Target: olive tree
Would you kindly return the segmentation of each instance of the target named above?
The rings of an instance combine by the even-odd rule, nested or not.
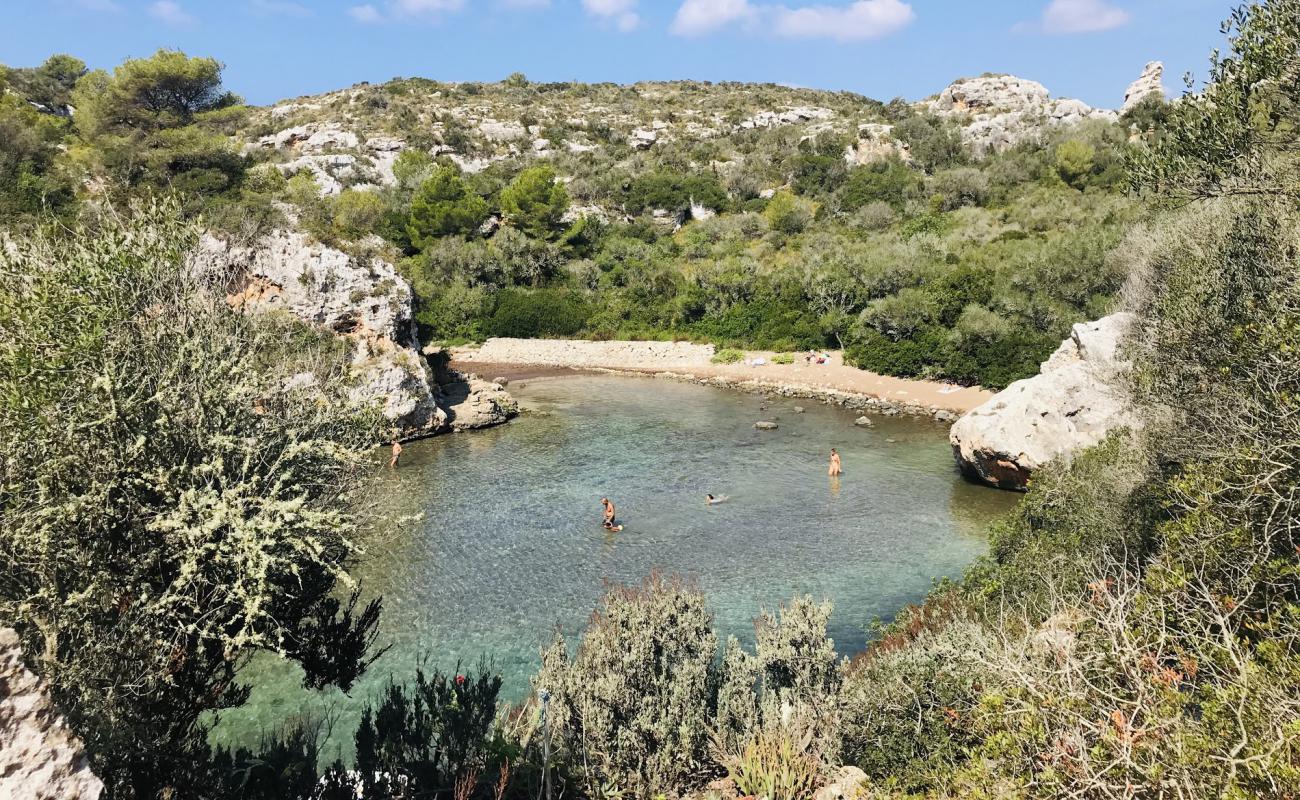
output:
[[[287,318],[241,314],[226,303],[224,276],[205,276],[186,265],[186,252],[197,236],[172,202],[137,206],[129,218],[106,217],[95,228],[44,230],[0,247],[0,617],[19,630],[32,667],[42,673],[91,753],[94,767],[117,797],[204,796],[207,752],[202,715],[241,704],[248,694],[233,678],[253,654],[270,650],[302,664],[308,686],[350,686],[366,666],[380,608],[378,600],[361,609],[347,571],[358,521],[350,506],[378,418],[368,410],[350,411],[322,386],[347,390],[346,354],[328,337]]]

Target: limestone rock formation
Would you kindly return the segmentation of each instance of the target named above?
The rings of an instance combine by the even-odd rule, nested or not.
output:
[[[1024,490],[1032,473],[1054,459],[1063,458],[1101,442],[1112,430],[1140,425],[1121,379],[1127,366],[1118,356],[1119,346],[1133,322],[1133,314],[1118,313],[1095,322],[1076,324],[1069,339],[1044,363],[1038,376],[1018,381],[957,421],[950,431],[950,441],[963,472],[974,479],[1003,488]]]
[[[1092,108],[1080,100],[1051,98],[1049,91],[1040,83],[1008,75],[993,75],[958,80],[925,105],[930,112],[943,117],[955,118],[963,122],[963,138],[976,152],[1001,151],[1034,137],[1046,126],[1077,124],[1090,119],[1115,120],[1118,116],[1112,111]]]
[[[504,385],[498,381],[489,382],[472,373],[468,374],[453,370],[439,371],[438,380],[440,393],[439,400],[448,413],[450,427],[457,432],[490,427],[504,423],[520,414],[518,404],[506,391]]]
[[[56,711],[40,679],[26,668],[22,662],[18,634],[11,629],[0,629],[0,797],[16,800],[98,800],[104,788],[99,778],[93,774],[81,744]]]
[[[1163,83],[1164,66],[1162,62],[1152,61],[1146,65],[1141,75],[1128,88],[1125,95],[1121,113],[1126,113],[1150,96],[1157,96],[1163,100],[1167,95]]]
[[[303,320],[349,338],[354,345],[353,368],[358,384],[349,391],[353,401],[378,403],[400,438],[417,438],[446,430],[449,416],[437,403],[437,389],[425,360],[417,349],[409,286],[392,265],[376,257],[363,262],[343,252],[311,241],[302,233],[276,231],[249,247],[235,246],[211,236],[204,236],[192,258],[195,267],[208,274],[222,276],[230,288],[229,299],[232,305],[252,310],[286,310]]]

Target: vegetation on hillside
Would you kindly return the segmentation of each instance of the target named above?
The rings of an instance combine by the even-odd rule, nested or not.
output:
[[[292,219],[323,242],[388,257],[414,285],[424,339],[461,342],[494,335],[701,339],[725,346],[793,350],[844,346],[852,362],[876,371],[999,387],[1032,373],[1076,322],[1108,312],[1124,275],[1108,254],[1137,216],[1120,167],[1138,117],[1042,131],[1011,151],[977,156],[964,145],[956,123],[899,101],[885,105],[853,95],[738,84],[538,85],[518,76],[493,86],[400,79],[264,109],[249,109],[221,85],[221,67],[214,60],[161,51],[103,72],[58,55],[39,68],[7,70],[0,112],[0,160],[16,165],[11,183],[0,182],[0,218],[21,226],[52,210],[73,217],[90,208],[164,190],[178,192],[207,225],[247,241]],[[256,146],[263,136],[322,128],[402,147],[386,177],[366,145],[329,139],[304,159],[342,159],[337,178],[321,176],[285,147]],[[791,106],[808,117],[786,124],[762,116]],[[45,109],[75,107],[72,117],[40,112]],[[661,102],[681,109],[657,121]],[[649,148],[636,135],[658,137]]]
[[[112,797],[478,798],[679,796],[805,798],[847,764],[866,774],[859,797],[1293,798],[1300,783],[1300,277],[1296,110],[1300,103],[1300,0],[1270,0],[1238,10],[1203,93],[1139,113],[1161,121],[1155,136],[1131,146],[1108,127],[1061,132],[1059,142],[971,162],[944,124],[894,108],[920,169],[892,161],[844,176],[814,141],[787,152],[803,178],[759,204],[719,177],[720,194],[683,159],[611,184],[649,204],[714,197],[724,214],[671,232],[642,217],[609,224],[565,220],[556,209],[591,190],[537,167],[466,174],[418,155],[398,159],[395,187],[322,200],[314,189],[213,150],[232,101],[212,83],[210,66],[171,55],[102,75],[103,124],[84,132],[5,96],[3,123],[22,133],[19,182],[2,186],[12,231],[0,254],[0,610],[83,739]],[[1130,382],[1145,425],[1039,474],[1019,510],[994,533],[990,555],[879,630],[868,651],[845,663],[825,635],[829,608],[803,597],[756,621],[753,649],[719,641],[702,595],[671,578],[612,590],[577,643],[558,641],[544,653],[530,703],[501,709],[491,673],[422,674],[375,697],[355,734],[357,769],[320,764],[322,724],[291,719],[257,751],[211,752],[203,736],[210,714],[246,699],[233,675],[254,652],[272,650],[302,663],[310,686],[350,685],[374,656],[378,603],[361,608],[347,573],[357,521],[351,500],[373,424],[318,393],[346,389],[344,357],[329,338],[284,318],[241,315],[185,264],[196,230],[184,214],[288,198],[322,237],[378,230],[406,256],[431,327],[452,307],[461,326],[564,334],[644,322],[646,331],[711,330],[723,341],[800,340],[792,330],[849,336],[859,359],[970,358],[976,370],[1008,369],[1062,318],[1107,302],[1125,280],[1124,302],[1139,316]],[[78,66],[63,60],[4,79],[59,105]],[[193,90],[183,108],[152,105],[133,87],[155,67],[183,77]],[[845,280],[881,288],[845,299],[800,287],[821,268],[859,270]],[[52,190],[79,165],[116,182],[81,205]],[[131,195],[168,178],[187,185],[186,203],[130,204]],[[286,390],[286,378],[307,370],[323,388]],[[996,321],[1015,312],[1023,339],[1008,340]],[[698,317],[654,317],[665,298]],[[1138,195],[1119,193],[1121,152]],[[114,128],[118,114],[144,114],[145,124]],[[41,207],[82,227],[42,224]],[[784,135],[771,130],[751,133],[756,148]],[[502,211],[495,232],[470,224]],[[543,91],[515,78],[502,92]],[[835,198],[868,198],[851,214]],[[66,156],[45,145],[75,136]],[[473,142],[448,119],[442,134]],[[1056,231],[1068,206],[1074,231]]]

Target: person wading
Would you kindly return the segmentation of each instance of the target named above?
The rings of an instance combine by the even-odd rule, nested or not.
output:
[[[838,477],[843,473],[841,458],[836,449],[832,447],[828,474],[833,477]]]
[[[395,469],[398,465],[403,449],[399,441],[394,440],[392,444],[391,453],[391,458],[389,463],[389,467]]]
[[[603,527],[607,530],[618,532],[624,527],[616,522],[616,509],[614,503],[607,498],[602,498],[601,502],[604,508],[604,518]]]

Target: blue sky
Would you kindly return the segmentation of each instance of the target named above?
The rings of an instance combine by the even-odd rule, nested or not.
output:
[[[629,82],[645,79],[681,79],[766,81],[862,93],[885,101],[899,95],[913,100],[937,92],[955,78],[987,71],[1012,73],[1044,82],[1055,95],[1077,97],[1094,105],[1117,108],[1127,85],[1150,59],[1166,62],[1166,87],[1179,92],[1186,70],[1204,76],[1210,49],[1223,43],[1218,24],[1237,0],[0,0],[6,23],[0,30],[0,62],[16,66],[34,65],[53,52],[71,52],[95,67],[111,67],[127,57],[148,55],[162,46],[215,57],[227,64],[226,84],[250,102],[261,103],[399,76],[421,76],[444,80],[497,80],[517,70],[533,79]]]

